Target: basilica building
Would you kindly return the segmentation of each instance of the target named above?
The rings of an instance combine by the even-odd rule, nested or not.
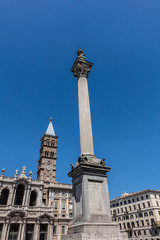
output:
[[[15,172],[14,176],[12,177],[5,176],[5,169],[2,169],[0,179],[0,240],[60,240],[62,235],[66,234],[68,227],[71,223],[72,219],[72,185],[60,183],[55,181],[57,154],[57,140],[58,138],[55,134],[52,123],[52,119],[51,118],[46,133],[42,136],[41,141],[39,160],[38,162],[37,179],[32,179],[32,170],[27,177],[26,173],[26,169],[25,165],[19,174],[18,168]]]

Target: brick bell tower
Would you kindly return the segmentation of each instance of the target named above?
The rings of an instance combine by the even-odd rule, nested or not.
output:
[[[43,135],[40,141],[41,141],[40,153],[39,158],[38,164],[37,179],[42,180],[44,180],[44,182],[55,182],[56,168],[57,150],[57,142],[58,136],[56,136],[53,127],[52,122],[52,118],[50,118],[50,122],[47,129],[45,134],[43,134]]]

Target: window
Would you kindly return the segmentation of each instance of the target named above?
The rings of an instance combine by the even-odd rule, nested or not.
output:
[[[146,230],[144,230],[144,235],[146,235]]]
[[[140,222],[136,221],[137,227],[139,227],[139,223]]]
[[[117,209],[118,215],[119,213],[119,209]]]
[[[157,200],[156,203],[159,208],[159,204]]]
[[[141,210],[140,204],[138,204],[138,210]]]
[[[62,226],[62,234],[65,234],[65,226]]]
[[[36,206],[36,203],[37,195],[36,191],[32,191],[31,193],[29,206]]]
[[[26,229],[26,240],[32,240],[33,238],[34,228],[34,224],[27,224]]]
[[[47,239],[47,235],[48,225],[46,224],[40,224],[40,228],[39,239],[42,240],[46,240]]]
[[[144,226],[144,221],[142,219],[141,222],[142,226]]]
[[[116,206],[119,206],[119,203],[116,203]]]
[[[139,201],[139,198],[137,196],[137,201]]]
[[[132,210],[130,205],[129,208],[130,212]]]
[[[112,207],[115,207],[115,205],[114,203]]]
[[[134,210],[136,210],[136,206],[134,205],[133,204]]]
[[[141,200],[143,200],[143,196],[141,196]]]
[[[55,145],[53,141],[51,143],[52,148],[53,146],[54,148],[54,144]]]
[[[121,217],[120,218],[119,216],[118,221],[121,221]]]
[[[7,205],[8,198],[9,194],[9,190],[7,189],[3,189],[0,197],[0,205]]]
[[[58,202],[54,202],[54,209],[58,209]]]
[[[146,195],[146,199],[148,199],[148,195]]]
[[[62,217],[65,217],[65,215],[62,215]]]
[[[50,145],[49,140],[46,140],[46,145],[49,146]]]
[[[134,202],[134,199],[132,199],[132,202]]]
[[[24,191],[24,185],[20,184],[17,186],[16,192],[14,205],[22,205],[23,201]]]
[[[153,212],[151,210],[149,213],[150,216],[153,216]]]
[[[64,211],[65,207],[65,202],[62,202],[62,208]]]
[[[121,223],[119,223],[120,229],[122,229],[122,227]]]
[[[49,154],[49,152],[47,151],[45,151],[45,156],[48,156]]]
[[[54,225],[53,228],[53,234],[56,235],[57,233],[57,226]]]
[[[124,200],[124,204],[127,204],[126,200],[125,202]]]
[[[141,235],[141,231],[138,231],[138,235]]]
[[[120,205],[122,205],[122,202],[120,202]]]
[[[135,227],[135,223],[133,222],[131,222],[132,229],[133,228]]]
[[[139,213],[139,216],[140,218],[144,216],[143,215],[142,213]]]
[[[11,224],[10,227],[9,235],[8,240],[11,240],[18,239],[19,225],[20,224]]]
[[[154,194],[155,198],[157,198],[156,194],[155,196]]]
[[[123,213],[123,208],[121,208],[121,212]]]
[[[52,157],[54,157],[54,152],[51,152],[50,155]]]
[[[127,222],[127,228],[130,229],[130,224],[131,223]]]
[[[130,215],[130,219],[134,219],[134,216],[132,215]]]
[[[150,207],[150,202],[146,202],[148,203],[148,207]]]
[[[144,209],[145,207],[145,203],[142,203],[143,207]]]
[[[128,203],[131,203],[131,200],[128,200]]]
[[[148,217],[148,213],[146,211],[144,214],[144,217]]]
[[[123,223],[123,226],[126,230],[126,226],[125,223]]]
[[[127,214],[126,219],[127,220],[129,220],[129,216]]]

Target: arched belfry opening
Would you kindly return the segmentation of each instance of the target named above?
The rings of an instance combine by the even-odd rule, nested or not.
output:
[[[22,205],[23,201],[24,193],[25,188],[23,184],[18,184],[16,191],[15,199],[14,204],[15,205]]]
[[[0,205],[7,205],[9,193],[9,190],[7,189],[3,189],[0,197]]]
[[[31,190],[30,201],[29,206],[36,206],[37,194],[37,193],[34,189],[32,192]]]

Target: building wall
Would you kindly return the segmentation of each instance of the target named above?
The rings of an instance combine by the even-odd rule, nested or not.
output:
[[[131,194],[126,194],[128,193],[123,194],[119,197],[110,201],[111,207],[111,212],[113,220],[114,221],[118,222],[120,227],[121,231],[125,231],[128,233],[128,237],[131,239],[137,239],[152,240],[154,239],[159,240],[160,238],[160,191],[156,190],[145,190],[143,191]]]
[[[32,235],[31,239],[38,240],[40,239],[40,233],[46,240],[60,240],[62,235],[66,233],[70,224],[72,220],[72,208],[69,206],[72,206],[72,186],[67,184],[56,183],[52,183],[48,184],[41,180],[34,180],[21,173],[20,175],[12,178],[8,177],[1,176],[0,179],[0,237],[1,240],[17,239],[18,240],[26,240],[26,236]],[[20,185],[24,186],[24,195],[22,191],[19,193],[23,195],[22,204],[15,205],[16,191]],[[32,190],[37,194],[35,206],[30,206],[30,200]],[[6,188],[9,193],[6,205],[4,203],[3,193]],[[54,208],[54,203],[58,202],[57,209]]]

